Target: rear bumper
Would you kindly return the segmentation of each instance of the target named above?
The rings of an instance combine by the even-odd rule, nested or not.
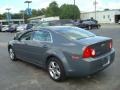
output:
[[[69,70],[66,71],[66,75],[69,76],[87,76],[95,73],[105,69],[106,68],[111,65],[114,60],[115,55],[115,51],[113,48],[112,51],[102,56],[95,58],[91,58],[78,61],[80,62],[75,61],[77,62],[72,62],[74,63],[70,66]]]

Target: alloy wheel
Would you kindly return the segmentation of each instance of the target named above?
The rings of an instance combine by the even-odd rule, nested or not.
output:
[[[58,62],[52,61],[50,62],[48,67],[49,71],[51,77],[56,80],[60,78],[61,74],[60,67],[57,63]]]

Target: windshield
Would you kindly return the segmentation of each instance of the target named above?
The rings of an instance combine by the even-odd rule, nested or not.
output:
[[[79,40],[85,38],[92,37],[96,36],[96,35],[88,31],[86,31],[82,29],[74,27],[72,28],[63,28],[65,29],[61,28],[63,29],[55,30],[58,32],[62,35],[68,39],[73,40]]]

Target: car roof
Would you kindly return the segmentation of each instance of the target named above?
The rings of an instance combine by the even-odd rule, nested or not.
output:
[[[71,26],[47,26],[45,27],[40,27],[39,29],[35,30],[30,29],[30,30],[21,31],[20,33],[22,33],[22,34],[27,32],[36,31],[42,30],[49,31],[54,31],[52,32],[62,29],[74,28],[78,28],[77,27]]]
[[[46,27],[40,27],[40,29],[44,29],[51,30],[51,31],[63,29],[74,28],[76,26],[48,26]]]

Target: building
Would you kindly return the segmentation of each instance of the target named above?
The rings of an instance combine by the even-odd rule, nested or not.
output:
[[[96,14],[96,20],[100,23],[118,23],[118,22],[120,19],[120,9],[114,9],[116,10],[111,10],[97,11]],[[83,20],[93,18],[95,19],[95,12],[82,12],[81,15],[81,20]]]
[[[17,24],[19,24],[24,23],[24,19],[10,19],[10,23]],[[8,24],[8,20],[6,19],[2,19],[4,20],[0,20],[0,24],[4,25]]]
[[[42,18],[45,18],[45,15],[43,15],[41,16],[33,17],[28,19],[29,22],[32,23],[36,23],[40,21],[41,21]]]
[[[39,16],[31,18],[30,18],[27,20],[31,23],[36,23],[40,21],[45,21],[58,20],[60,19],[59,16],[51,17],[45,17],[45,15],[41,16]]]

